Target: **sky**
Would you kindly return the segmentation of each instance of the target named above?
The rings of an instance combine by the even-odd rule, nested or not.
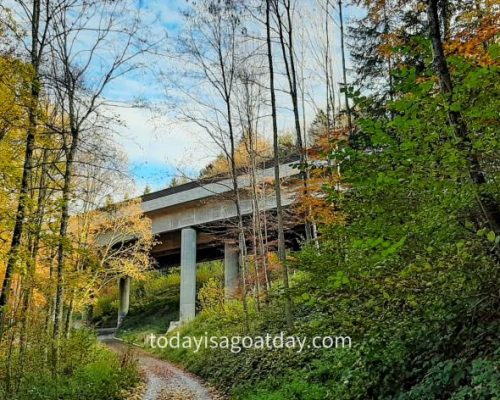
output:
[[[142,193],[146,186],[153,190],[158,190],[167,186],[174,177],[185,174],[193,175],[207,163],[203,154],[193,160],[195,138],[188,128],[184,126],[169,115],[168,110],[164,110],[166,91],[157,77],[159,56],[146,56],[143,61],[146,68],[121,77],[106,89],[104,96],[119,105],[112,110],[122,122],[114,128],[117,141],[127,156],[128,162],[128,171],[133,180],[137,192]],[[162,35],[175,36],[179,30],[182,23],[181,9],[185,6],[185,0],[140,0],[136,3],[145,21],[155,36],[162,37]],[[188,159],[192,159],[190,163],[186,165]]]
[[[182,69],[184,65],[176,65],[167,52],[160,57],[156,55],[144,56],[141,61],[145,67],[121,77],[108,86],[102,95],[113,105],[112,110],[122,123],[115,125],[113,129],[117,142],[127,156],[128,162],[128,170],[134,182],[136,194],[143,192],[146,185],[153,191],[166,187],[174,176],[187,175],[193,177],[217,155],[218,149],[195,125],[180,121],[170,108],[167,100],[173,94],[160,77],[159,70],[170,71],[174,68]],[[160,37],[165,34],[170,38],[166,41],[174,39],[182,28],[184,22],[181,10],[186,7],[186,0],[137,0],[136,5],[150,31],[151,38]],[[284,117],[279,123],[281,130],[292,129],[291,118]],[[289,115],[287,99],[282,93],[281,100],[283,115]],[[311,84],[311,97],[320,96],[322,89]],[[302,16],[304,25],[315,25],[314,16],[308,17]],[[347,21],[358,12],[348,8],[345,12]],[[313,105],[307,112],[309,121],[314,116]],[[339,54],[339,47],[337,43],[331,48],[334,54]],[[340,67],[336,64],[335,73],[340,75]],[[338,27],[332,26],[333,31]],[[149,107],[139,106],[145,104]]]

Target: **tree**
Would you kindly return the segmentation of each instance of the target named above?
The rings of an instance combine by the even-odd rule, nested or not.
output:
[[[306,150],[304,147],[301,129],[298,96],[298,80],[295,63],[296,64],[295,58],[293,20],[292,15],[292,4],[291,0],[274,0],[272,4],[274,13],[277,19],[279,37],[286,73],[289,89],[289,93],[292,101],[295,129],[296,136],[295,141],[297,152],[300,156],[301,170],[306,166]],[[305,217],[305,228],[307,241],[310,241],[312,235],[310,223],[306,212]],[[300,172],[303,180],[304,191],[307,192],[307,175],[304,170]],[[285,10],[283,17],[280,7],[281,2]]]
[[[89,237],[89,220],[77,232],[71,231],[73,220],[69,214],[77,214],[81,206],[83,215],[103,204],[104,188],[96,183],[103,178],[108,186],[117,183],[117,175],[104,177],[101,170],[116,170],[120,152],[111,150],[109,132],[103,131],[110,119],[103,94],[104,88],[115,79],[139,66],[135,57],[152,47],[138,35],[140,21],[117,10],[124,5],[82,1],[34,1],[16,1],[0,7],[0,174],[2,178],[0,217],[0,250],[6,269],[0,296],[0,353],[3,377],[0,392],[8,398],[13,398],[27,375],[37,371],[46,375],[49,370],[41,365],[52,365],[51,372],[58,376],[59,348],[70,332],[73,311],[89,300],[78,290],[83,278],[95,285],[84,273],[98,260],[98,250],[83,246]],[[136,262],[139,269],[149,265],[144,255],[150,249],[144,244],[144,253],[136,246],[129,246],[121,257],[115,252],[113,266],[115,274],[133,272],[131,266]],[[142,221],[137,210],[134,216],[128,216],[128,223],[138,227]],[[49,347],[53,347],[53,363],[47,363]],[[95,272],[96,278],[107,279],[99,268]],[[135,250],[140,261],[135,260],[130,252]],[[64,299],[64,284],[68,290]]]
[[[283,272],[283,284],[285,291],[285,314],[288,328],[291,329],[293,326],[292,311],[292,301],[289,292],[289,281],[288,266],[286,265],[285,242],[283,222],[283,214],[281,196],[281,184],[279,167],[280,163],[279,156],[278,129],[277,125],[276,102],[274,75],[274,65],[272,48],[271,25],[271,0],[266,0],[266,37],[267,51],[270,85],[271,111],[273,132],[274,171],[277,221],[278,225],[278,258],[282,264]]]
[[[469,163],[469,172],[472,182],[477,185],[483,185],[487,182],[487,178],[479,162],[478,156],[475,151],[466,125],[460,111],[455,108],[453,95],[454,89],[446,58],[444,52],[440,29],[441,24],[439,18],[438,4],[437,0],[427,0],[427,14],[429,26],[429,35],[432,45],[434,56],[434,69],[439,81],[440,90],[449,106],[448,113],[449,122],[456,134],[461,140],[466,149],[466,156]],[[479,206],[487,223],[491,229],[496,234],[500,234],[500,208],[498,202],[488,194],[480,193],[478,197]]]
[[[26,44],[28,51],[31,69],[31,76],[29,81],[30,95],[27,107],[28,123],[26,129],[26,143],[23,168],[23,173],[19,192],[15,223],[13,233],[0,295],[0,342],[3,338],[3,328],[6,310],[9,300],[14,269],[19,256],[23,233],[25,226],[28,203],[30,196],[29,187],[32,175],[33,165],[33,159],[38,121],[39,106],[42,84],[40,71],[42,58],[49,43],[49,26],[54,12],[52,3],[44,3],[40,0],[33,0],[31,8],[21,0],[20,3],[30,23],[30,37]]]
[[[215,92],[216,97],[203,91],[196,96],[189,94],[190,99],[199,107],[193,112],[184,109],[182,113],[191,122],[196,124],[205,131],[214,142],[223,152],[228,162],[231,175],[233,196],[237,217],[238,242],[240,250],[240,264],[243,289],[243,303],[247,317],[246,286],[246,267],[245,262],[246,250],[246,237],[241,205],[236,156],[238,139],[235,123],[234,98],[237,73],[241,60],[238,52],[239,40],[238,33],[241,28],[240,19],[242,8],[238,2],[229,1],[224,3],[211,0],[208,4],[196,5],[186,15],[189,26],[180,39],[181,50],[180,54],[193,68],[193,76],[199,81],[201,76],[209,92]]]
[[[87,212],[71,218],[70,225],[71,240],[75,243],[75,250],[80,260],[75,271],[75,278],[72,283],[81,294],[81,302],[88,302],[105,287],[118,278],[124,276],[141,279],[143,273],[149,269],[151,264],[150,254],[154,239],[151,228],[151,221],[143,215],[139,198],[116,204],[112,204],[104,208]]]
[[[342,65],[343,86],[345,105],[347,116],[349,132],[351,135],[353,132],[351,111],[348,98],[348,93],[347,72],[345,54],[344,34],[344,30],[343,7],[342,0],[338,0],[338,10],[339,20],[341,53]]]
[[[57,285],[53,337],[57,340],[60,335],[64,298],[64,273],[69,214],[74,172],[74,166],[82,137],[103,120],[103,115],[99,113],[105,103],[102,97],[103,91],[114,80],[138,68],[137,58],[155,46],[141,35],[140,20],[136,17],[131,24],[121,18],[129,11],[125,3],[118,2],[111,4],[99,2],[68,2],[54,20],[52,27],[57,39],[52,47],[53,65],[52,63],[54,96],[64,122],[61,133],[65,154],[64,184],[62,190],[58,252],[57,259]],[[78,39],[92,31],[92,37],[88,50],[84,52],[72,45]],[[96,59],[101,59],[101,51],[112,55],[104,62],[100,62],[96,68]],[[54,353],[54,364],[58,358]],[[54,348],[57,354],[57,342]]]

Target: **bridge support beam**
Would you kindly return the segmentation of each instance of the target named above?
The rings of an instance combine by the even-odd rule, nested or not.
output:
[[[184,228],[181,232],[181,265],[180,310],[180,324],[194,319],[195,315],[196,289],[196,261],[197,239],[197,235],[195,230],[191,228]]]
[[[119,278],[119,299],[118,322],[118,326],[120,326],[123,320],[128,313],[129,309],[130,299],[130,295],[131,277],[127,276]]]
[[[238,287],[239,277],[239,247],[229,242],[225,242],[224,247],[224,273],[225,295],[226,298],[230,298],[234,297]]]

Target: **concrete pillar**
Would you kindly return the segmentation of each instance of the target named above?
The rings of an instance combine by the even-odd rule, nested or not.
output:
[[[119,279],[119,299],[118,322],[118,326],[120,326],[123,320],[128,313],[129,309],[130,296],[130,292],[131,278],[128,276]]]
[[[195,315],[196,289],[196,260],[197,240],[196,231],[191,228],[184,228],[181,232],[181,276],[180,299],[180,324],[194,319]]]
[[[238,287],[239,277],[239,248],[235,245],[225,241],[224,248],[224,271],[225,293],[225,298],[230,298],[234,296]]]

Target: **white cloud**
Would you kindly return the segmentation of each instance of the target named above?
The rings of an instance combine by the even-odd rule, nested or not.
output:
[[[127,154],[130,166],[149,165],[140,172],[158,170],[161,175],[166,170],[184,169],[191,173],[202,168],[220,152],[206,134],[193,124],[182,123],[167,116],[167,112],[160,118],[149,111],[131,107],[113,108],[125,125],[116,127],[116,140]],[[323,44],[324,16],[319,3],[314,0],[297,2],[296,50],[302,62],[298,62],[297,68],[304,71],[305,101],[305,113],[309,124],[312,120],[318,108],[324,107],[325,93],[322,71],[323,56],[320,49]],[[181,78],[188,66],[183,64],[173,57],[172,50],[166,44],[162,50],[164,56],[158,57],[148,54],[138,60],[147,67],[120,77],[111,83],[104,93],[108,101],[131,105],[136,100],[144,99],[155,107],[159,101],[166,101],[165,92],[168,96],[184,98],[182,94],[175,93],[160,80],[158,72],[162,71],[173,79]],[[159,38],[168,32],[170,39],[174,39],[184,22],[180,9],[188,7],[193,3],[188,3],[184,0],[131,0],[131,6],[140,8],[145,27],[151,39]],[[280,48],[275,44],[276,80],[278,87],[279,125],[280,130],[293,130],[293,121],[289,96],[285,93],[288,85],[285,78],[279,73],[284,71],[280,60]],[[335,20],[330,24],[334,73],[337,82],[341,80],[338,41],[338,24],[336,12],[332,12]],[[196,91],[195,96],[214,97],[214,90],[205,88],[195,87],[187,90]],[[347,6],[345,12],[346,22],[359,14],[359,9]],[[269,118],[264,118],[259,126],[262,132],[268,135],[270,131]],[[93,37],[82,36],[81,48],[90,47]],[[142,184],[146,183],[145,173],[142,178],[136,174],[135,178]],[[189,105],[181,102],[179,106],[186,112]],[[261,36],[263,27],[259,25],[256,29]],[[11,0],[5,0],[6,4],[17,4]],[[21,13],[19,7],[14,7],[16,14]],[[183,86],[189,86],[189,80]],[[336,97],[341,98],[337,90]]]
[[[125,125],[116,127],[116,139],[128,156],[130,165],[146,162],[154,164],[164,164],[170,167],[187,167],[191,170],[198,170],[207,164],[214,155],[215,149],[211,146],[201,145],[199,132],[195,131],[194,127],[168,118],[155,116],[151,111],[140,108],[121,108],[114,110]]]

